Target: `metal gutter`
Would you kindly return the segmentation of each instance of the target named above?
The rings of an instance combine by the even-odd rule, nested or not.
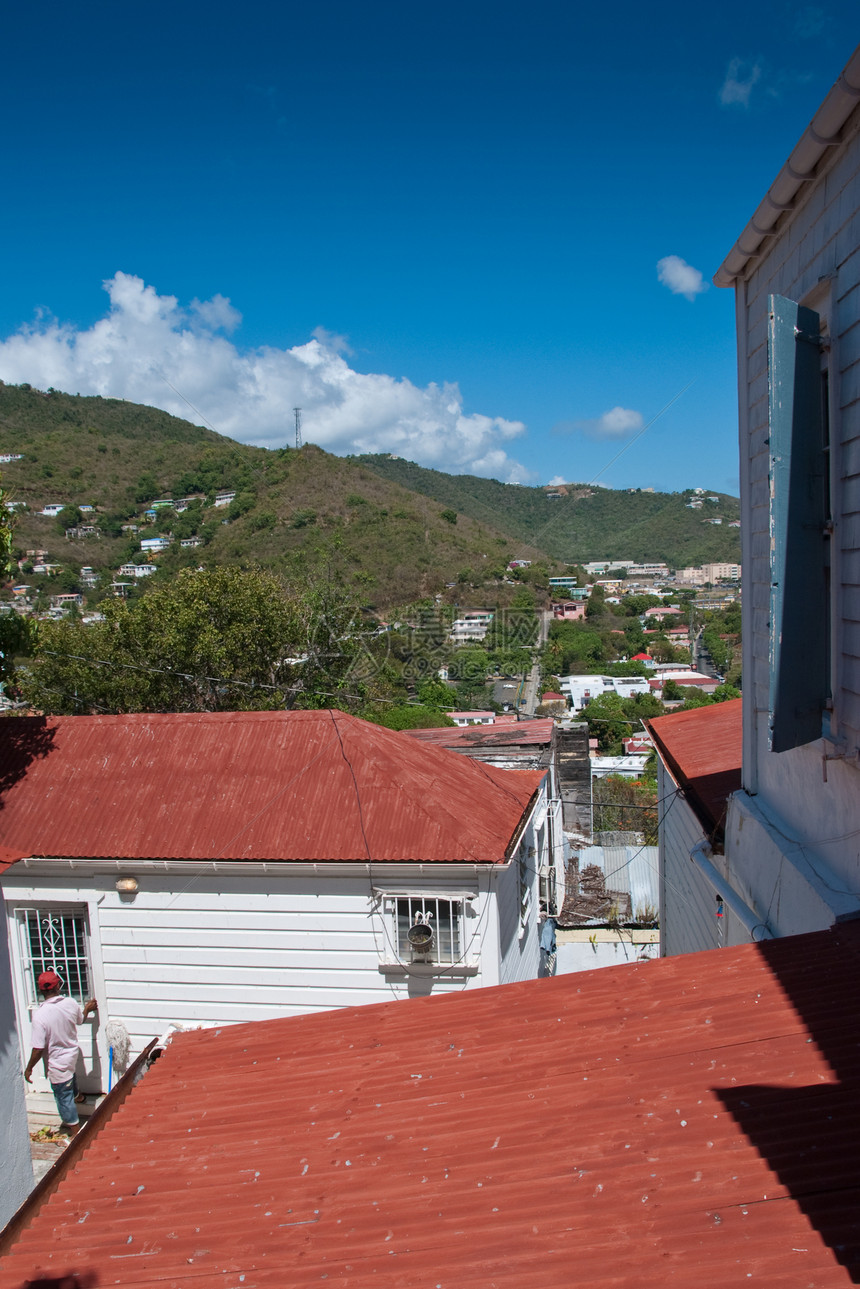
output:
[[[794,210],[803,187],[815,178],[818,165],[829,149],[842,143],[840,132],[860,100],[860,46],[858,46],[840,76],[768,190],[762,202],[712,279],[718,287],[730,287],[747,272],[749,261],[761,256],[763,243],[775,234],[777,224],[784,213]]]
[[[689,858],[697,867],[716,894],[741,923],[754,942],[775,938],[768,924],[754,912],[740,897],[710,861],[711,847],[707,840],[702,840],[691,849]]]
[[[159,1040],[152,1039],[70,1142],[56,1162],[37,1184],[0,1233],[0,1257],[4,1256],[33,1218],[44,1200],[57,1189],[69,1170],[73,1168],[93,1137],[114,1113],[133,1089]]]

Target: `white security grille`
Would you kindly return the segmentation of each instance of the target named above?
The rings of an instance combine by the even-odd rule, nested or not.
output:
[[[90,973],[87,944],[86,915],[82,909],[55,908],[34,908],[18,910],[23,958],[30,1001],[38,1001],[37,978],[42,971],[53,970],[59,975],[65,993],[81,1002],[90,997]]]
[[[395,923],[395,936],[397,956],[402,961],[422,961],[451,966],[460,961],[462,954],[463,901],[421,896],[389,897],[388,904]],[[413,949],[408,938],[409,929],[417,924],[429,927],[432,932],[432,939],[426,949]]]

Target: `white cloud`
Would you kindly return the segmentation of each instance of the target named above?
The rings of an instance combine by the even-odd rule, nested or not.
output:
[[[182,309],[174,296],[161,296],[138,277],[119,272],[104,284],[111,301],[109,312],[86,330],[41,317],[0,343],[0,377],[8,382],[120,398],[155,406],[199,424],[204,423],[241,442],[276,448],[289,442],[293,406],[302,406],[304,438],[332,452],[392,452],[442,470],[493,475],[505,481],[530,481],[537,476],[508,456],[503,445],[526,432],[522,422],[465,412],[458,385],[432,383],[423,388],[385,374],[356,372],[345,361],[346,339],[318,328],[308,343],[284,350],[267,346],[245,351],[227,338],[242,317],[223,295]]]
[[[191,308],[199,317],[205,326],[212,330],[223,330],[230,334],[239,326],[242,320],[242,314],[234,308],[228,299],[218,293],[209,301],[200,302],[196,298],[192,301]]]
[[[734,57],[729,63],[724,81],[719,92],[719,99],[722,106],[749,108],[752,91],[761,78],[762,68],[760,62],[750,62]]]
[[[703,274],[680,257],[675,255],[669,255],[659,260],[657,266],[658,280],[673,293],[682,295],[691,302],[697,295],[707,290],[709,285],[703,280]]]
[[[555,475],[548,482],[547,486],[551,487],[554,486],[560,486],[566,483],[567,479],[563,476]]]
[[[590,438],[598,440],[620,440],[630,436],[643,428],[644,419],[641,413],[635,410],[617,406],[610,409],[597,418],[559,423],[552,428],[558,433],[581,432]],[[564,479],[553,479],[550,483],[561,483]]]

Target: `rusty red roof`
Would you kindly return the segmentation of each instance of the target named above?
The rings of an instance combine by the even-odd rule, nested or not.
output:
[[[407,736],[420,742],[453,749],[461,749],[469,747],[519,746],[550,745],[553,735],[554,723],[551,718],[538,718],[505,724],[496,723],[492,725],[405,730]]]
[[[0,721],[0,845],[30,856],[211,860],[501,862],[543,777],[538,771],[509,771],[466,760],[443,749],[417,746],[411,739],[338,711],[275,712],[9,718]]]
[[[99,1288],[158,1289],[309,1289],[325,1283],[366,1289],[565,1289],[574,1283],[596,1289],[738,1289],[739,1285],[847,1287],[860,1275],[857,1204],[860,1122],[854,1097],[860,1076],[860,924],[815,934],[506,986],[180,1034],[92,1138],[51,1194],[37,1202],[0,1262],[1,1289],[18,1289],[28,1278],[90,1273]]]
[[[653,736],[658,752],[698,817],[706,834],[715,839],[723,837],[727,797],[741,787],[742,743],[742,698],[646,720],[645,724]]]

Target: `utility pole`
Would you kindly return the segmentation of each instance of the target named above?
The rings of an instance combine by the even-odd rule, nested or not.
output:
[[[301,407],[294,407],[295,427],[295,446],[298,451],[302,446],[302,434],[301,430],[302,424],[302,411]]]

